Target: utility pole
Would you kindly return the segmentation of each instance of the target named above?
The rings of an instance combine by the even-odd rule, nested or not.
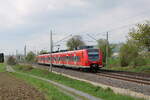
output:
[[[108,52],[109,42],[108,37],[108,33],[107,31],[106,38],[106,66],[108,66]]]
[[[52,29],[50,32],[50,66],[49,71],[52,72],[52,54],[53,48],[53,44],[52,41],[53,43],[52,36]]]
[[[16,60],[18,63],[18,50],[16,50]]]
[[[26,57],[26,46],[25,44],[24,51],[24,57]]]
[[[23,61],[25,65],[26,60],[25,62],[26,56],[26,46],[25,44],[24,51],[24,61]]]

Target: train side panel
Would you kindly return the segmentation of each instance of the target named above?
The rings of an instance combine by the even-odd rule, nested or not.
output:
[[[51,63],[50,58],[52,59],[52,63],[53,65],[62,66],[70,67],[75,68],[91,68],[93,64],[98,65],[96,66],[100,68],[103,67],[102,64],[102,53],[99,49],[99,56],[98,60],[94,61],[92,61],[89,59],[88,50],[85,49],[83,50],[69,51],[67,52],[53,53],[51,57],[50,54],[39,55],[37,58],[38,58],[38,63],[43,64],[49,64]]]

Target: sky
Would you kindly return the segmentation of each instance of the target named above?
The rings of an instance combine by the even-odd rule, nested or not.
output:
[[[27,45],[27,52],[32,51],[36,52],[42,50],[49,50],[49,46],[50,32],[52,29],[53,37],[53,44],[62,39],[65,38],[65,40],[54,45],[56,45],[53,49],[57,49],[58,47],[57,45],[60,45],[60,49],[66,49],[66,41],[70,38],[70,34],[75,35],[80,35],[83,39],[87,45],[96,45],[96,41],[86,34],[92,35],[91,36],[96,39],[106,39],[106,31],[109,35],[109,43],[116,43],[125,42],[127,38],[128,32],[138,23],[142,23],[146,20],[150,20],[150,0],[0,0],[0,52],[3,52],[7,54],[15,54],[17,49],[17,52],[23,54],[24,46]]]

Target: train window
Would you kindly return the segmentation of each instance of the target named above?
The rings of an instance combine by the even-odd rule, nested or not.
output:
[[[58,57],[58,61],[60,61],[60,59],[62,58]]]
[[[67,57],[68,61],[70,61],[70,56]]]
[[[62,61],[65,61],[65,56],[63,56],[62,59]]]
[[[70,61],[73,61],[73,56],[71,55],[70,57]]]
[[[68,58],[70,57],[66,56],[66,61],[68,61]]]
[[[70,61],[72,61],[72,56],[70,56]]]
[[[80,62],[80,56],[76,56],[76,61],[79,62]]]
[[[75,58],[76,63],[78,60],[76,55]]]
[[[73,56],[73,61],[76,62],[76,56]]]
[[[74,61],[76,62],[80,61],[80,59],[79,61],[77,56],[74,56]]]
[[[49,57],[49,60],[51,60],[51,57]]]

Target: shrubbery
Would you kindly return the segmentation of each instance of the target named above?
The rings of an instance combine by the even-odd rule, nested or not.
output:
[[[32,63],[36,62],[36,56],[33,52],[29,52],[26,57],[25,59],[28,63]]]
[[[140,50],[139,49],[135,44],[135,41],[131,40],[128,40],[127,43],[122,46],[120,50],[120,62],[121,66],[126,66],[130,65],[137,66],[145,65],[146,63],[146,62],[143,56],[139,54]]]
[[[137,47],[134,43],[134,41],[130,40],[128,40],[126,44],[125,44],[120,48],[120,52],[119,57],[120,55],[120,62],[121,66],[127,66],[131,64],[133,61],[134,63],[134,59],[138,57],[139,53],[138,55],[138,51],[139,51]]]
[[[17,64],[16,58],[12,57],[14,56],[9,56],[11,57],[8,57],[7,64],[9,65],[13,65]]]
[[[135,58],[134,61],[134,66],[141,66],[146,64],[146,60],[141,56],[139,56]]]

